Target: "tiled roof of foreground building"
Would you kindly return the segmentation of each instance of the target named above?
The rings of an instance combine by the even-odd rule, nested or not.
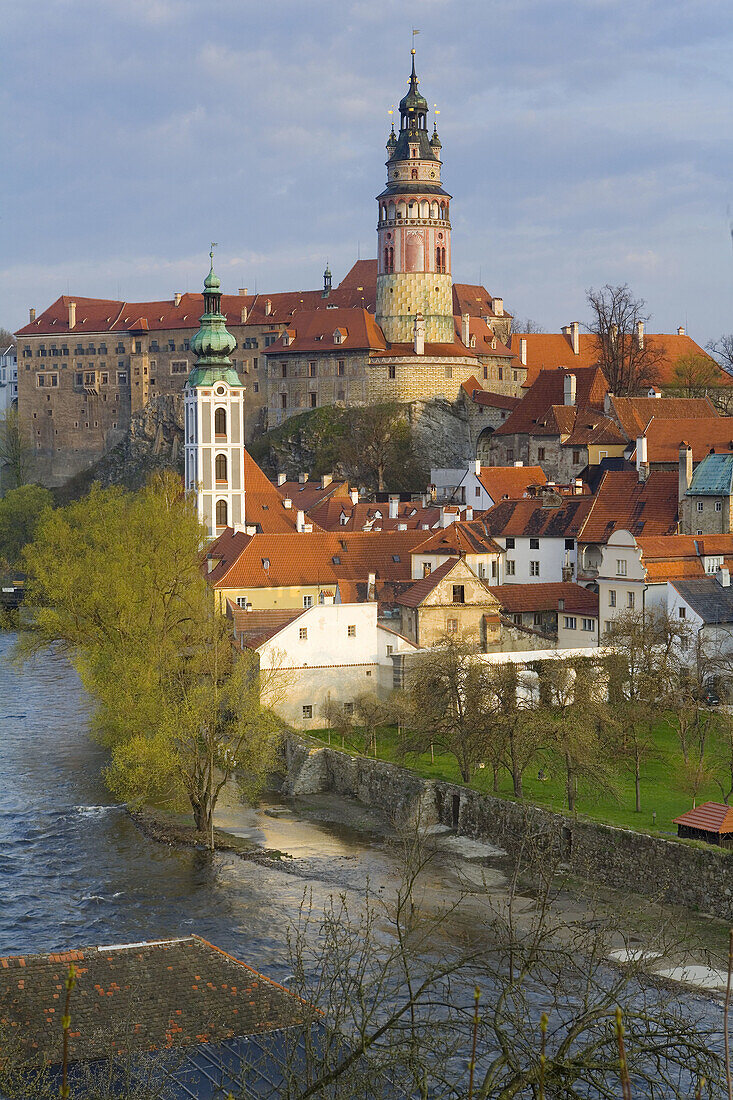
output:
[[[494,537],[569,537],[578,535],[591,507],[592,500],[589,496],[564,497],[558,507],[550,507],[538,500],[526,498],[502,501],[484,513],[482,519],[487,534]]]
[[[70,1060],[104,1058],[116,1053],[129,1053],[215,1042],[237,1036],[262,1033],[296,1024],[308,1017],[307,1006],[280,986],[197,936],[179,940],[102,948],[85,948],[57,953],[8,957],[0,960],[0,1033],[9,1035],[29,1062],[59,1064],[62,1054],[62,1018],[68,965],[73,962],[78,978],[71,997]]]
[[[679,398],[619,397],[608,394],[606,411],[614,416],[629,439],[636,439],[644,430],[652,419],[675,419],[710,418],[719,415],[709,398]]]
[[[572,582],[552,582],[548,583],[518,584],[507,584],[496,586],[489,586],[489,590],[497,599],[506,613],[513,613],[558,610],[560,601],[563,601],[563,611],[581,614],[597,616],[599,598],[597,593]]]
[[[595,496],[591,500],[590,509],[579,536],[581,542],[605,543],[612,532],[618,529],[628,530],[635,535],[664,536],[676,533],[678,505],[678,476],[676,471],[663,471],[651,473],[645,482],[640,482],[636,470],[606,471]]]
[[[678,463],[680,444],[685,443],[691,447],[693,462],[698,462],[713,449],[719,450],[727,449],[733,453],[733,417],[717,417],[668,420],[653,418],[645,430],[647,445],[647,459],[649,463]]]
[[[600,368],[591,366],[569,370],[544,370],[540,372],[520,403],[503,424],[496,428],[495,436],[517,433],[544,434],[540,423],[554,405],[566,409],[570,413],[565,429],[570,431],[575,419],[573,411],[591,406],[598,410],[598,415],[602,416],[605,395],[608,391],[608,386]],[[575,406],[564,406],[564,388],[566,375],[575,375]]]

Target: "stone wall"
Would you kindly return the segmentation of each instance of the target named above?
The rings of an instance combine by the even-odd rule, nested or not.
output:
[[[418,816],[423,827],[439,823],[454,827],[459,834],[490,842],[516,853],[530,834],[561,858],[576,875],[603,886],[634,892],[646,897],[698,911],[726,921],[733,921],[733,854],[720,848],[654,836],[568,817],[526,804],[513,802],[442,781],[430,781],[396,765],[350,754],[292,734],[287,737],[285,748],[287,770],[284,791],[294,796],[333,791],[382,810],[392,819],[409,822]]]

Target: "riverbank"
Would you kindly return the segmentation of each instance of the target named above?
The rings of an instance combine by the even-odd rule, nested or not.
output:
[[[211,851],[209,839],[194,827],[187,815],[169,812],[153,807],[147,806],[140,809],[126,808],[128,815],[141,833],[150,839],[176,848],[191,848],[202,851]],[[214,851],[232,853],[242,859],[256,863],[265,864],[291,859],[290,855],[277,849],[261,848],[244,838],[217,827],[214,827]]]

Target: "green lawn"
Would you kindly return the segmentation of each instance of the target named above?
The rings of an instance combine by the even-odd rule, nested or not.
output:
[[[577,814],[607,823],[650,832],[677,834],[672,819],[692,807],[692,799],[684,787],[681,751],[676,733],[664,720],[655,729],[656,750],[652,759],[647,760],[642,769],[641,792],[642,811],[636,814],[633,775],[623,768],[614,772],[613,787],[600,790],[579,784]],[[378,758],[404,765],[427,777],[461,783],[458,767],[452,755],[435,753],[434,762],[429,754],[400,755],[396,728],[390,727],[378,731]],[[543,762],[546,779],[538,780],[539,760],[525,772],[523,784],[525,799],[554,810],[567,812],[564,784],[564,772],[559,764]],[[469,787],[491,793],[493,777],[489,767],[477,771]],[[722,802],[720,788],[712,780],[702,785],[697,797],[697,804],[710,800]],[[328,742],[330,733],[331,745],[341,748],[341,736],[325,729],[310,731],[311,735]],[[351,740],[347,739],[344,747],[353,752],[363,751],[363,741],[358,730],[354,730]],[[499,795],[513,799],[511,779],[505,771],[500,778]]]

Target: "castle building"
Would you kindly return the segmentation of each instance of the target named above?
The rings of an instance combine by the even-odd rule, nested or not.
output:
[[[221,284],[213,269],[213,251],[212,247],[211,268],[204,282],[204,310],[198,331],[190,343],[190,349],[197,361],[190,373],[184,387],[185,447],[185,488],[196,495],[198,517],[211,539],[228,527],[236,532],[245,530],[244,389],[230,358],[236,347],[236,340],[227,330],[225,317],[221,311]]]

